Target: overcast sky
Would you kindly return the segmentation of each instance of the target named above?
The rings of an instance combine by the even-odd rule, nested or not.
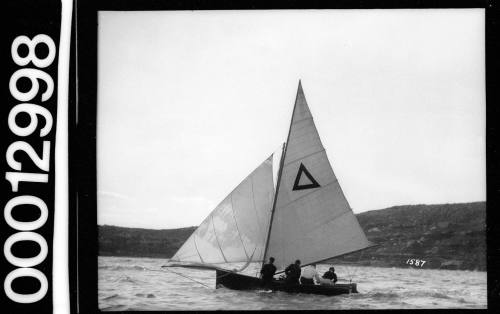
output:
[[[467,10],[345,10],[124,12],[100,12],[98,40],[98,223],[142,228],[170,228],[198,225],[229,192],[286,140],[298,83],[301,78],[305,95],[330,161],[354,213],[398,205],[485,201],[485,108],[484,9]]]

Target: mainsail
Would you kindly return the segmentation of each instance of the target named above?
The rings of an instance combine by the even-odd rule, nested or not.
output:
[[[278,179],[277,195],[272,215],[265,258],[274,257],[276,266],[279,270],[298,259],[305,265],[366,248],[371,246],[350,207],[329,162],[324,148],[321,142],[299,81],[297,94],[288,137],[285,150],[281,174]]]
[[[277,173],[278,166],[275,161],[275,170],[273,171],[273,158],[277,158],[273,155],[268,158],[247,177],[221,202],[201,224],[182,246],[173,257],[171,261],[215,264],[220,263],[258,261],[262,261],[263,257],[274,193],[273,173]]]

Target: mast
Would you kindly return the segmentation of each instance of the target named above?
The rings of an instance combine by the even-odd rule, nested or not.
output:
[[[282,155],[280,161],[278,176],[276,185],[276,189],[273,202],[269,224],[267,236],[263,257],[262,267],[266,261],[266,257],[268,249],[271,231],[274,213],[275,211],[277,200],[281,179],[283,168],[284,161],[290,136],[293,119],[294,115],[297,105],[297,101],[300,89],[302,91],[301,81],[299,78],[299,84],[293,111],[291,117],[290,125],[289,130],[287,137],[287,141],[283,145]]]
[[[269,243],[270,235],[271,228],[274,214],[277,197],[278,192],[279,188],[279,184],[281,177],[282,170],[282,166],[284,161],[284,155],[286,147],[286,143],[283,143],[282,154],[281,158],[280,159],[278,175],[276,186],[276,189],[273,202],[273,206],[272,206],[270,218],[266,241],[265,245],[264,250],[263,258],[261,268],[265,264],[266,260],[266,255]]]

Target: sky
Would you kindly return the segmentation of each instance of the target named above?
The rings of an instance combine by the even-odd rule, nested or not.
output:
[[[98,224],[160,229],[198,225],[227,194],[286,140],[299,79],[330,162],[350,205],[355,213],[398,205],[452,203],[482,201],[486,200],[485,147],[485,92],[484,9],[435,9],[429,10],[313,10],[129,12],[100,11],[98,22],[98,80],[97,151]]]

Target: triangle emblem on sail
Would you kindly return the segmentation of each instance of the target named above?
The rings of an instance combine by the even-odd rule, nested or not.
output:
[[[302,190],[320,187],[319,183],[314,179],[310,173],[303,164],[304,163],[301,163],[295,180],[294,185],[292,189],[293,191],[298,190]],[[302,176],[303,175],[307,178],[310,183],[306,184],[300,184]]]

